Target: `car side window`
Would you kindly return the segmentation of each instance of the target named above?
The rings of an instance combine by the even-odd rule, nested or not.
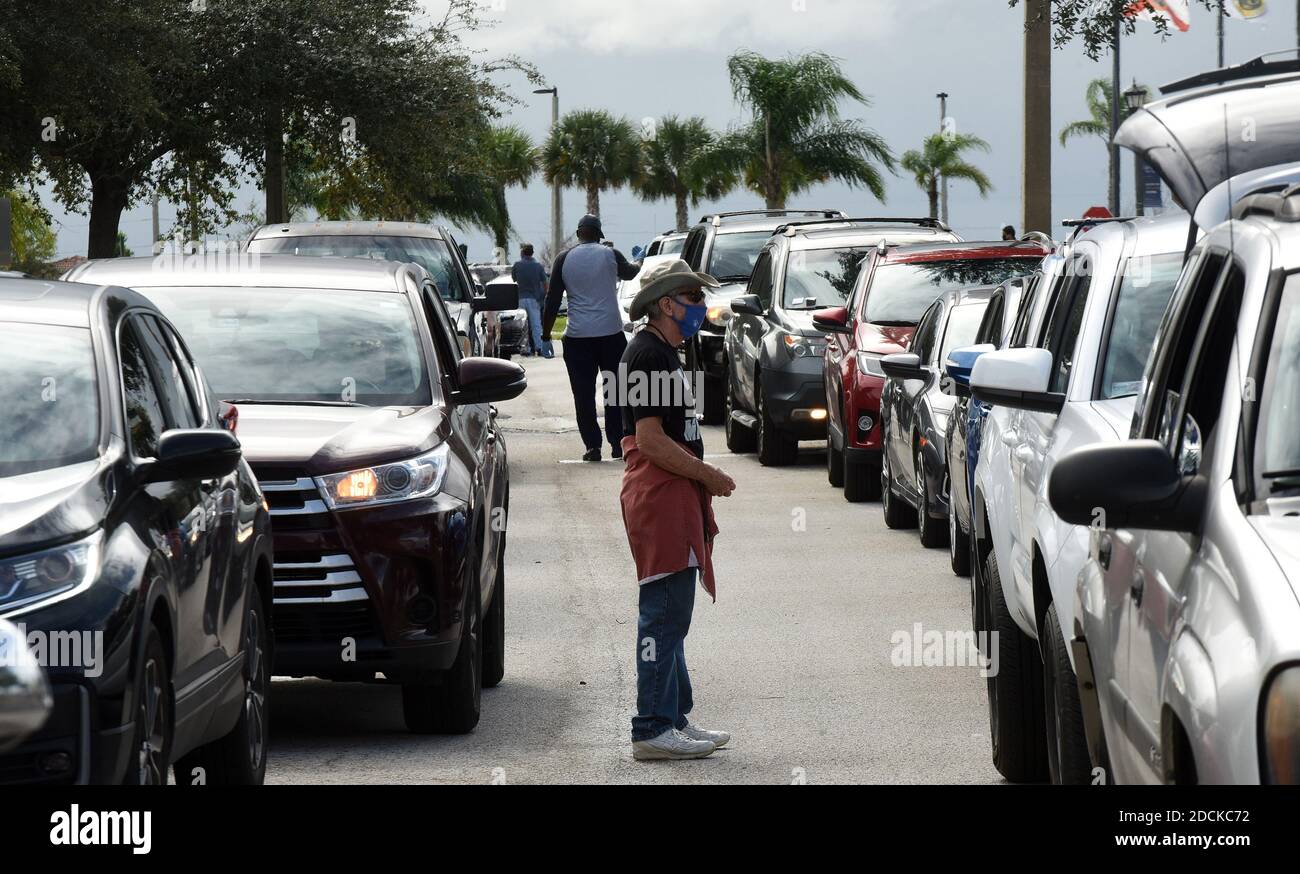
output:
[[[1008,344],[1009,348],[1022,348],[1028,345],[1032,316],[1043,281],[1040,277],[1034,277],[1028,284],[1021,297],[1021,301],[1010,338]]]
[[[1000,290],[991,297],[975,336],[975,344],[990,344],[997,345],[1002,335],[1003,316],[1005,305],[1005,294]]]
[[[133,320],[143,350],[154,377],[165,420],[165,430],[177,428],[186,429],[199,427],[201,418],[184,381],[180,369],[159,322],[153,316],[136,316]]]
[[[120,330],[119,353],[129,445],[133,455],[142,458],[156,458],[160,436],[166,428],[162,405],[151,375],[144,350],[135,328],[135,318],[123,323]]]
[[[690,231],[684,245],[681,257],[690,265],[693,270],[700,270],[701,256],[706,232],[704,228],[695,228]]]
[[[771,250],[765,250],[759,256],[753,269],[748,292],[757,296],[763,309],[766,310],[771,304],[773,288]]]
[[[909,351],[919,356],[923,365],[929,363],[937,337],[939,320],[943,310],[942,303],[935,302],[922,317],[915,333],[909,346]]]
[[[455,374],[460,358],[460,349],[457,332],[434,283],[426,281],[423,286],[422,298],[430,321],[430,330],[433,337],[436,353],[443,371],[451,376]]]
[[[207,423],[215,419],[219,411],[215,407],[200,373],[179,336],[171,326],[165,323],[159,324],[168,342],[168,347],[171,351],[173,359],[179,368],[200,423]]]
[[[1090,283],[1088,275],[1084,274],[1075,278],[1057,304],[1045,336],[1046,346],[1053,354],[1053,371],[1048,390],[1055,393],[1065,392],[1068,387],[1083,321]]]

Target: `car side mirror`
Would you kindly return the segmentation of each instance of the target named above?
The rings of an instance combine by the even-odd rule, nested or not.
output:
[[[828,334],[851,334],[852,330],[848,325],[849,315],[847,307],[832,307],[814,312],[812,318],[814,328]]]
[[[992,344],[979,344],[974,346],[960,347],[950,351],[943,368],[945,374],[950,381],[953,393],[958,397],[970,397],[970,376],[975,363],[979,357],[988,352],[995,351],[996,347]]]
[[[919,355],[908,352],[885,355],[879,363],[886,376],[902,380],[911,380],[926,379],[928,375],[921,362]]]
[[[4,753],[20,744],[44,724],[52,709],[52,699],[45,673],[29,649],[24,631],[16,625],[6,620],[0,620],[0,753]]]
[[[1048,481],[1048,497],[1053,510],[1067,523],[1110,529],[1120,528],[1194,532],[1199,529],[1208,492],[1207,479],[1197,476],[1184,476],[1175,460],[1160,442],[1153,440],[1127,440],[1121,442],[1086,446],[1068,453],[1054,465]]]
[[[1065,394],[1048,391],[1053,367],[1053,356],[1049,350],[1038,348],[1018,348],[989,352],[979,356],[972,369],[970,383],[973,397],[978,401],[992,405],[1038,412],[1059,413],[1064,406]]]
[[[218,479],[229,475],[236,470],[242,455],[242,449],[238,439],[230,431],[216,428],[176,429],[164,432],[160,438],[156,458],[146,467],[145,480],[150,483],[192,480]]]
[[[451,400],[457,404],[479,404],[510,400],[522,393],[527,386],[526,373],[520,365],[502,359],[483,357],[468,357],[461,361],[457,369],[457,388],[452,394]]]
[[[733,298],[730,305],[733,313],[740,314],[758,316],[762,316],[764,312],[763,308],[757,296],[752,294],[745,294]]]
[[[483,295],[475,298],[472,305],[474,312],[515,310],[519,308],[519,294],[517,285],[513,283],[491,283],[484,287]]]

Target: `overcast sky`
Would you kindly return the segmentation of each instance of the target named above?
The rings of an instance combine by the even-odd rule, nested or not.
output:
[[[843,70],[871,100],[871,106],[844,105],[843,116],[860,119],[883,135],[897,156],[916,146],[939,125],[938,91],[949,92],[949,113],[959,130],[988,140],[992,152],[973,158],[992,180],[995,189],[983,200],[968,182],[950,185],[950,217],[954,228],[971,240],[996,235],[1002,225],[1020,221],[1022,11],[1001,0],[612,0],[480,0],[485,14],[498,22],[467,37],[485,60],[512,53],[534,63],[550,84],[558,85],[562,112],[583,107],[606,108],[636,121],[668,114],[699,115],[721,130],[745,117],[730,95],[725,59],[739,47],[774,56],[820,49],[842,59]],[[1189,33],[1175,33],[1162,42],[1145,22],[1122,45],[1124,86],[1136,79],[1154,87],[1216,65],[1215,21],[1211,13],[1196,10]],[[1074,140],[1066,147],[1055,144],[1053,158],[1053,213],[1057,220],[1079,216],[1086,207],[1106,201],[1106,148],[1100,140]],[[925,214],[926,194],[903,175],[887,178],[887,202],[882,205],[864,191],[829,183],[790,200],[789,207],[841,208],[853,214]],[[1227,61],[1231,64],[1296,45],[1296,0],[1268,0],[1269,14],[1257,22],[1227,21]],[[602,217],[607,236],[626,252],[674,223],[671,202],[645,203],[626,190],[602,194]],[[1090,62],[1076,43],[1053,53],[1053,131],[1087,115],[1084,94],[1089,79],[1110,75],[1110,57]],[[525,190],[511,189],[507,201],[519,236],[540,245],[549,239],[549,191],[538,179]],[[541,142],[550,124],[550,95],[535,95],[521,75],[501,80],[521,101],[507,116]],[[60,256],[85,253],[87,216],[63,213],[47,195],[45,202],[58,221]],[[150,213],[146,203],[124,214],[122,226],[131,247],[143,255],[150,246]],[[692,220],[707,209],[762,207],[757,195],[739,190],[722,201],[691,209]],[[473,260],[489,260],[492,240],[483,231],[457,229]],[[584,210],[584,193],[570,188],[564,195],[565,224],[572,226]],[[1123,152],[1125,210],[1132,211],[1131,158]],[[251,184],[238,196],[239,209],[261,196]],[[161,224],[169,229],[175,213],[164,203]],[[432,16],[444,7],[440,0],[425,0]]]

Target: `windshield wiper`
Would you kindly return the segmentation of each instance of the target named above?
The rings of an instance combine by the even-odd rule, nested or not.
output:
[[[238,399],[224,399],[226,403],[237,405],[257,405],[261,404],[272,405],[315,406],[332,407],[361,407],[367,405],[356,402],[323,400],[278,400],[242,398]]]
[[[721,283],[725,283],[748,282],[751,277],[747,274],[744,275],[736,274],[714,277]]]
[[[915,327],[918,322],[909,320],[867,320],[871,324],[884,327]]]
[[[1270,491],[1274,492],[1295,489],[1300,489],[1300,468],[1293,469],[1263,472],[1262,478],[1270,481]]]

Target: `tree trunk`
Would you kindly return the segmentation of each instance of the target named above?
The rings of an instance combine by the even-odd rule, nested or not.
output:
[[[770,210],[784,209],[785,204],[779,190],[777,169],[774,164],[771,142],[771,131],[770,118],[765,116],[765,174],[764,178],[765,192],[765,207]]]
[[[686,191],[677,191],[675,199],[676,212],[675,221],[675,226],[677,231],[684,232],[689,229],[688,213],[688,197]]]
[[[498,187],[494,193],[497,214],[493,229],[498,262],[506,260],[508,244],[509,220],[506,204],[504,187]]]
[[[128,201],[128,186],[120,177],[102,173],[98,174],[91,172],[91,195],[87,258],[110,258],[115,256],[120,219]]]
[[[929,201],[930,218],[937,220],[939,217],[939,194],[937,181],[937,177],[932,175],[930,179],[927,192]]]
[[[1037,231],[1051,234],[1052,182],[1051,164],[1053,141],[1051,125],[1051,77],[1052,45],[1051,0],[1026,0],[1025,8],[1023,100],[1022,232]]]
[[[277,104],[269,113],[265,133],[265,169],[264,176],[266,215],[265,220],[267,224],[288,223],[289,217],[285,194],[285,161],[283,108]]]
[[[596,183],[588,183],[586,193],[587,213],[599,217],[600,203],[600,189]]]

